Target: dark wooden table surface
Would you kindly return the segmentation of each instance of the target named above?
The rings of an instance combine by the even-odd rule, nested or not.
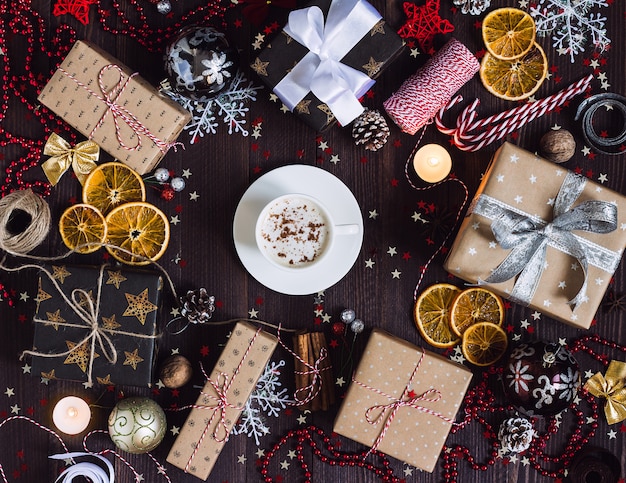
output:
[[[260,136],[229,134],[226,124],[190,145],[188,132],[180,136],[187,149],[169,153],[160,165],[180,174],[189,169],[186,188],[169,202],[159,197],[159,190],[148,190],[148,200],[163,210],[171,221],[171,241],[162,262],[180,294],[204,286],[218,300],[214,320],[252,317],[294,329],[324,330],[328,339],[339,343],[330,349],[336,376],[349,380],[351,365],[340,367],[349,355],[356,364],[371,327],[381,327],[417,345],[423,342],[412,321],[413,294],[421,268],[441,243],[465,195],[457,182],[450,182],[419,192],[411,188],[404,175],[405,162],[418,138],[401,132],[390,120],[390,140],[379,152],[368,152],[354,145],[349,128],[335,127],[320,135],[271,100],[267,87],[249,107],[247,129],[258,123]],[[292,164],[314,165],[335,175],[354,192],[364,220],[364,241],[355,264],[342,280],[320,293],[303,296],[283,295],[263,286],[247,273],[236,253],[231,230],[236,206],[250,184],[273,169]],[[10,99],[1,123],[3,130],[39,140],[45,136],[33,113],[36,95],[59,59],[38,56],[36,70],[43,74],[32,83],[23,83],[19,90],[31,105],[22,104],[7,85],[6,76],[24,76],[25,27],[5,4],[21,8],[23,18],[35,19],[28,11],[36,12],[43,28],[44,50],[53,50],[55,39],[68,43],[68,35],[54,33],[57,26],[66,25],[81,39],[93,41],[156,84],[164,77],[162,54],[173,32],[158,33],[156,29],[191,22],[181,17],[207,1],[173,0],[173,15],[163,17],[148,0],[96,0],[89,8],[89,24],[83,25],[70,15],[53,16],[55,4],[69,3],[51,0],[4,0],[0,6],[0,36],[5,93]],[[47,381],[29,371],[29,361],[19,361],[20,352],[32,346],[36,288],[35,273],[18,276],[0,273],[0,280],[5,290],[0,306],[0,420],[21,414],[52,428],[51,414],[53,403],[65,394],[78,394],[94,405],[94,417],[89,429],[105,429],[108,412],[119,396],[151,396],[164,407],[193,404],[199,391],[190,384],[178,390],[96,386],[89,389],[78,383],[57,380]],[[591,45],[571,63],[567,55],[559,56],[548,38],[538,39],[547,53],[551,74],[535,96],[545,97],[590,73],[594,75],[593,93],[612,92],[625,95],[624,53],[626,7],[618,1],[592,9],[607,17],[607,35],[612,41],[610,50],[594,55]],[[287,431],[314,424],[330,434],[337,404],[328,411],[302,415],[298,410],[283,411],[279,418],[268,418],[271,433],[262,437],[259,446],[244,434],[230,437],[208,481],[219,482],[262,481],[257,462],[259,448],[269,450]],[[0,461],[8,481],[52,481],[60,466],[46,457],[62,450],[56,439],[22,419],[0,426]],[[571,130],[577,137],[576,155],[564,165],[618,192],[626,193],[626,172],[623,156],[587,155],[574,115],[580,97],[558,112],[553,112],[518,130],[506,139],[530,151],[537,151],[539,137],[555,125]],[[600,308],[591,331],[576,329],[514,304],[505,310],[509,336],[529,340],[573,340],[590,332],[607,339],[626,344],[622,311]],[[232,326],[193,326],[178,336],[164,335],[160,342],[159,362],[175,351],[211,369]],[[240,49],[242,70],[257,86],[262,84],[247,66],[255,54],[254,41],[272,21],[283,25],[288,11],[272,6],[268,18],[258,27],[245,20],[240,6],[226,2],[228,38]],[[382,102],[429,58],[410,45],[381,77],[363,104],[382,111]],[[515,461],[500,458],[484,472],[472,470],[465,461],[460,461],[458,481],[465,483],[482,481],[549,481],[520,457]],[[46,198],[52,209],[53,225],[43,245],[34,254],[54,257],[66,251],[55,226],[62,210],[80,198],[80,184],[67,174]],[[437,49],[452,35],[465,43],[473,53],[481,50],[480,16],[463,15],[450,1],[444,0],[439,13],[454,25],[454,33],[435,37]],[[454,174],[473,194],[499,141],[472,154],[450,147]],[[372,474],[355,467],[332,467],[321,463],[305,448],[305,460],[311,463],[312,481],[377,481]],[[153,453],[175,483],[197,481],[164,461],[186,412],[169,412],[167,437]],[[624,466],[625,424],[608,426],[602,414],[590,443],[618,454]],[[490,95],[476,77],[460,90],[467,102],[479,97],[481,117],[516,106]],[[490,443],[477,422],[450,438],[449,443],[467,445],[481,462],[489,460]],[[354,309],[367,328],[356,337],[352,353],[352,333],[343,341],[330,331],[346,306]],[[304,480],[298,461],[281,450],[269,467],[276,481],[295,482]],[[390,459],[396,475],[410,482],[443,481],[442,460],[431,475]],[[545,452],[561,455],[577,421],[569,411]],[[124,455],[148,483],[165,481],[147,456]],[[401,0],[373,2],[394,29],[405,22]],[[442,280],[463,285],[443,271],[443,254],[438,255],[428,269],[421,288]],[[286,388],[294,389],[292,357],[279,347],[271,360],[287,361],[280,380]],[[10,162],[24,158],[25,152],[11,145],[0,147],[0,167],[11,170]],[[126,13],[131,24],[116,35],[104,31],[103,24],[120,26],[117,10]],[[620,264],[610,288],[618,297],[626,291],[623,268]],[[144,22],[136,13],[136,4],[145,11],[145,41],[141,42],[128,33]],[[100,264],[103,251],[90,255],[73,255],[67,262]],[[448,138],[430,126],[422,141],[448,145]],[[166,295],[160,314],[161,325],[169,321],[175,300]],[[590,357],[579,356],[582,372],[603,370],[602,365]],[[117,481],[128,482],[135,480],[127,467],[116,459]],[[96,436],[88,443],[93,451],[113,447],[107,437]],[[45,181],[36,156],[34,165],[23,178]],[[336,439],[344,451],[363,451],[363,447],[342,437]],[[64,438],[70,449],[80,450],[82,435]],[[623,352],[597,347],[611,359],[625,358]],[[530,2],[494,1],[491,8]],[[433,223],[424,225],[411,218],[416,212]],[[339,402],[347,385],[334,387]],[[499,404],[505,403],[499,388],[493,387]],[[192,384],[203,383],[197,370]],[[483,371],[473,367],[477,383]],[[558,463],[544,465],[551,470],[561,468]],[[431,228],[437,223],[443,224],[442,232]],[[610,85],[602,90],[602,78]]]

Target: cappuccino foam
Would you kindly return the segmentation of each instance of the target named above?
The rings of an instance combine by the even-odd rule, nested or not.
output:
[[[296,197],[289,197],[278,200],[269,208],[260,229],[263,249],[269,257],[277,263],[286,267],[302,267],[318,259],[321,255],[327,242],[328,234],[327,221],[318,206],[310,200]]]

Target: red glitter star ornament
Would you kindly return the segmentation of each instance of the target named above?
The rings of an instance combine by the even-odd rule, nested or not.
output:
[[[68,14],[72,15],[84,25],[89,24],[89,6],[93,4],[97,4],[99,0],[57,0],[53,10],[53,15],[57,16]]]
[[[436,34],[447,34],[454,31],[454,26],[447,20],[441,18],[439,14],[440,6],[440,0],[427,0],[424,5],[418,6],[413,3],[408,2],[404,2],[403,9],[407,17],[406,23],[397,31],[401,38],[413,38],[418,41],[422,50],[427,53],[433,53],[433,41]]]

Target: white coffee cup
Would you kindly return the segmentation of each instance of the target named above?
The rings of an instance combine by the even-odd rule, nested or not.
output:
[[[331,251],[337,236],[359,233],[359,226],[354,224],[336,225],[329,211],[319,200],[304,194],[293,193],[280,196],[269,202],[262,210],[257,220],[255,231],[256,242],[260,251],[269,262],[280,268],[288,270],[304,270],[318,265]]]

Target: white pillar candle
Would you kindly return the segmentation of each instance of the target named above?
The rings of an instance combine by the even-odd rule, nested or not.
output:
[[[451,169],[452,164],[450,155],[446,149],[439,145],[435,144],[427,144],[420,148],[414,155],[413,164],[415,170],[418,176],[423,180],[429,183],[439,182],[447,177]]]
[[[66,434],[72,435],[80,433],[86,429],[89,424],[91,417],[91,411],[87,403],[81,398],[74,396],[68,396],[61,399],[55,406],[53,410],[53,421],[56,427],[62,432]]]

